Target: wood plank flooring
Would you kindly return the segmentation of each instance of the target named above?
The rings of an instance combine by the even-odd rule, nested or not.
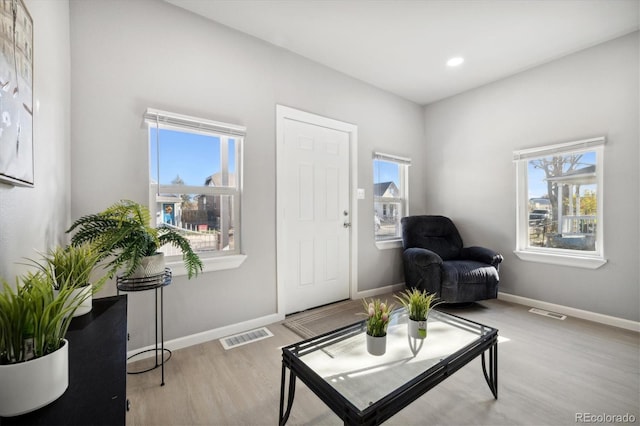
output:
[[[445,310],[457,315],[498,328],[501,339],[499,346],[499,400],[494,399],[483,377],[479,357],[385,423],[391,425],[574,425],[580,412],[595,415],[629,415],[635,417],[635,424],[640,423],[640,335],[634,332],[571,318],[562,321],[529,313],[527,307],[493,299],[463,308]],[[127,426],[154,425],[277,425],[278,421],[281,368],[281,347],[302,339],[280,323],[267,326],[275,336],[226,351],[217,340],[173,352],[171,360],[165,364],[165,387],[160,387],[160,370],[128,376],[127,390],[132,409],[127,413]],[[288,425],[339,425],[343,422],[298,380],[295,399]]]

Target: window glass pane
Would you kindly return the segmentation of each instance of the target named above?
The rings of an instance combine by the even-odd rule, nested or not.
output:
[[[386,239],[394,239],[401,236],[400,219],[404,216],[401,202],[397,202],[375,201],[374,206],[376,213],[374,218],[375,224],[375,235],[377,240]],[[382,211],[382,215],[378,213]]]
[[[161,194],[156,197],[156,221],[158,225],[165,224],[176,229],[189,240],[194,251],[198,252],[235,251],[234,225],[234,195],[169,194]],[[165,246],[160,249],[167,255],[181,255],[180,249],[170,246]]]
[[[529,201],[528,210],[528,246],[587,251],[595,251],[596,241],[596,227],[598,192],[596,174],[596,151],[578,153],[570,153],[529,160],[527,164],[527,176]]]
[[[389,197],[398,198],[402,197],[400,181],[400,165],[396,163],[379,160],[373,160],[374,184],[374,196],[379,197]]]
[[[402,167],[407,167],[396,163],[382,160],[374,159],[373,163],[374,185],[374,229],[376,240],[395,239],[401,237],[400,220],[404,215],[403,206],[403,195],[405,191],[403,187],[402,172]]]
[[[213,181],[215,186],[221,186],[223,182],[223,171],[228,171],[229,179],[224,186],[236,186],[236,141],[232,139],[221,138],[216,136],[199,134],[160,128],[150,127],[149,131],[150,151],[150,178],[152,182],[158,182],[162,185],[180,184],[192,186],[208,186]],[[226,141],[228,139],[228,147],[225,147]]]

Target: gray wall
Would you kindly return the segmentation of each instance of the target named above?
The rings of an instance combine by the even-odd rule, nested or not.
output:
[[[428,213],[449,215],[458,224],[466,244],[480,244],[499,249],[505,256],[501,277],[501,291],[525,297],[636,321],[640,320],[639,267],[639,95],[638,36],[637,32],[497,82],[425,107],[426,151],[425,179],[428,183],[424,198]],[[596,270],[567,267],[521,261],[515,255],[515,170],[512,160],[512,152],[519,149],[587,138],[602,135],[607,137],[604,161],[604,250],[608,263]]]
[[[195,280],[178,277],[165,291],[165,339],[171,339],[276,313],[275,204],[275,105],[281,104],[358,125],[358,186],[366,189],[367,199],[359,201],[358,284],[360,291],[403,282],[399,249],[379,251],[375,246],[373,236],[372,151],[379,150],[414,158],[411,174],[411,191],[423,193],[421,152],[424,140],[423,112],[421,107],[293,54],[160,1],[83,1],[71,1],[72,115],[72,218],[101,210],[118,199],[127,198],[146,203],[148,179],[146,130],[141,127],[143,110],[150,107],[248,126],[244,161],[243,232],[243,250],[249,257],[239,269],[204,274]],[[129,318],[133,349],[153,342],[151,295],[129,293]],[[103,294],[114,293],[112,282]]]
[[[177,279],[166,291],[167,340],[275,313],[275,103],[279,103],[359,125],[358,186],[367,189],[367,199],[359,202],[358,278],[360,291],[402,282],[399,250],[378,250],[373,242],[371,151],[380,150],[411,157],[411,214],[438,213],[451,215],[459,224],[466,242],[494,246],[506,255],[501,286],[505,292],[638,321],[639,256],[638,47],[638,34],[616,40],[436,104],[422,108],[309,61],[161,2],[71,1],[71,19],[68,1],[26,0],[35,23],[34,115],[35,189],[0,185],[0,276],[10,280],[24,269],[14,262],[67,240],[64,231],[72,218],[100,210],[121,197],[145,202],[147,180],[146,133],[141,126],[141,113],[148,106],[243,124],[249,128],[245,153],[244,248],[249,259],[237,270],[205,274],[196,280]],[[515,244],[515,183],[511,156],[512,150],[602,134],[607,135],[606,166],[605,249],[609,263],[595,271],[523,262],[511,254]],[[131,349],[149,344],[152,340],[150,298],[130,294]],[[115,293],[112,284],[103,295]]]
[[[35,250],[43,251],[55,244],[64,244],[66,240],[65,230],[68,224],[69,202],[70,79],[69,74],[70,59],[69,6],[67,1],[26,0],[25,4],[34,21],[34,176],[35,188],[15,187],[0,183],[0,277],[13,284],[16,275],[24,272],[25,268],[15,262],[22,262],[24,257],[35,258],[39,256]]]

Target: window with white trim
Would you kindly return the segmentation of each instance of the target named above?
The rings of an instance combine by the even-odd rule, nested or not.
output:
[[[517,176],[517,241],[516,254],[520,259],[591,268],[597,268],[606,262],[603,256],[602,216],[603,184],[603,161],[605,137],[589,139],[517,151],[513,152]]]
[[[148,127],[149,161],[150,210],[155,219],[156,225],[164,224],[177,230],[189,240],[192,247],[204,261],[206,270],[207,258],[240,254],[240,221],[242,162],[242,147],[246,128],[239,126],[147,108],[143,118]],[[168,261],[177,260],[181,253],[175,248],[168,245],[160,249],[169,257]]]
[[[393,241],[400,241],[402,236],[400,222],[401,218],[408,215],[408,168],[411,163],[411,159],[376,152],[373,156],[373,182],[374,204],[374,233],[376,242]]]

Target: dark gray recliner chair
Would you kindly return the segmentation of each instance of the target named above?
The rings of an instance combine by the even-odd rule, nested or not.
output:
[[[497,297],[499,278],[499,266],[503,259],[502,255],[484,247],[464,247],[460,234],[451,220],[447,217],[422,215],[401,218],[404,253],[403,258],[406,288],[416,288],[436,294],[444,303],[468,303]]]

